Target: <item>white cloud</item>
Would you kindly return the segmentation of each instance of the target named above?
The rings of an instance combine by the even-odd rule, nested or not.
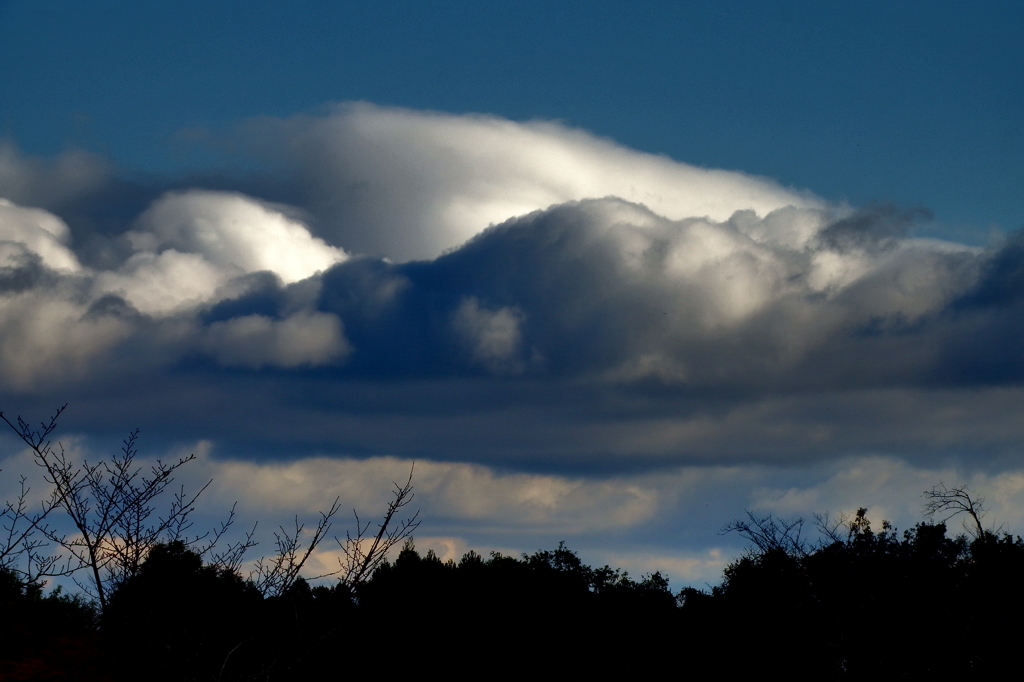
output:
[[[617,461],[771,460],[884,452],[946,452],[966,444],[989,453],[1013,453],[1021,427],[1010,415],[1020,401],[1017,310],[964,304],[986,276],[1002,299],[1015,306],[1014,249],[984,251],[942,242],[905,238],[907,217],[884,207],[852,212],[753,177],[699,169],[626,149],[557,124],[438,114],[353,105],[325,117],[254,122],[243,136],[285,175],[273,190],[303,207],[272,204],[240,193],[195,189],[162,194],[122,234],[101,234],[78,209],[66,213],[74,229],[95,230],[79,240],[55,213],[5,202],[0,205],[0,370],[5,386],[87,394],[127,375],[153,386],[175,384],[181,411],[203,410],[179,396],[199,389],[230,402],[243,395],[256,410],[290,409],[339,452],[447,454],[483,462],[492,457],[608,458]],[[435,255],[473,237],[434,260],[413,262],[346,256],[340,245],[410,257]],[[306,381],[319,381],[306,404],[281,406],[273,381],[301,392]],[[331,382],[306,371],[256,373],[262,368],[299,369],[331,365]],[[21,171],[18,182],[39,183],[48,170]],[[929,408],[937,403],[956,413],[939,420]],[[1003,400],[993,385],[1011,383]]]
[[[95,281],[96,297],[109,293],[120,295],[137,310],[144,314],[161,317],[215,301],[220,290],[228,281],[231,275],[223,269],[194,253],[183,253],[173,249],[168,249],[159,254],[149,251],[143,251],[133,255],[116,271],[99,273]]]
[[[521,311],[515,308],[506,306],[493,311],[480,307],[478,300],[474,297],[466,297],[456,310],[453,319],[453,324],[457,333],[461,335],[470,348],[473,362],[480,364],[495,372],[516,372],[522,370],[522,363],[517,358],[520,348],[521,339],[520,326],[524,317]]]
[[[650,519],[659,508],[660,491],[628,480],[591,480],[575,477],[529,474],[500,474],[485,466],[451,462],[416,461],[414,475],[417,508],[422,507],[435,525],[439,522],[470,523],[504,532],[541,529],[546,532],[579,532],[628,527]],[[255,462],[205,460],[200,476],[208,476],[217,482],[217,496],[245,501],[245,505],[267,510],[301,510],[306,514],[319,511],[340,495],[343,508],[357,508],[362,515],[373,514],[384,508],[394,481],[404,481],[413,465],[412,461],[381,457],[364,460],[311,457],[280,464],[263,464]]]
[[[43,264],[54,270],[73,272],[79,271],[81,267],[76,256],[67,246],[71,236],[69,228],[60,218],[44,210],[19,206],[6,199],[0,198],[0,267],[8,266],[16,260],[17,250],[11,248],[12,245],[20,246],[39,256]]]
[[[193,190],[164,195],[139,217],[136,230],[127,235],[136,251],[118,270],[99,273],[96,285],[98,293],[118,293],[142,313],[157,316],[165,316],[240,293],[228,286],[233,278],[259,271],[272,271],[285,284],[293,284],[348,258],[344,251],[330,246],[312,235],[304,224],[285,215],[280,209],[236,193]]]
[[[179,324],[202,307],[247,291],[244,275],[269,269],[286,285],[302,280],[347,258],[343,252],[312,236],[304,224],[265,204],[235,194],[197,191],[165,195],[138,220],[138,230],[128,235],[137,251],[115,268],[97,271],[83,267],[68,246],[72,234],[60,218],[42,209],[26,208],[0,198],[0,282],[7,290],[0,290],[0,367],[5,385],[27,388],[37,381],[87,377],[90,369],[103,366],[97,359],[139,330],[138,322],[128,319],[106,304],[94,312],[92,307],[111,295],[119,296],[136,310],[157,320],[183,315],[178,324],[165,325],[147,341],[171,350],[165,361],[194,349],[211,355],[222,365],[254,368],[272,366],[288,368],[336,363],[349,349],[336,315],[292,307],[281,320],[255,314],[217,322],[196,334]],[[33,268],[33,259],[54,273],[45,282]]]
[[[0,301],[0,385],[23,390],[37,389],[50,384],[65,385],[89,375],[94,368],[91,363],[95,357],[125,339],[132,332],[127,324],[113,317],[86,317],[86,308],[60,293],[54,296],[49,292],[26,292]]]
[[[289,169],[295,169],[312,190],[312,207],[323,216],[323,233],[350,250],[379,254],[400,260],[431,258],[469,239],[491,224],[567,201],[613,196],[641,204],[670,219],[705,216],[721,222],[738,210],[750,209],[762,216],[782,207],[823,208],[825,203],[809,194],[786,189],[772,181],[733,172],[694,167],[664,157],[634,151],[588,133],[548,121],[519,123],[493,116],[444,114],[382,107],[361,103],[340,106],[332,116],[255,120],[241,134],[248,148]]]
[[[343,334],[340,320],[334,315],[322,313],[298,312],[280,321],[260,315],[249,315],[211,324],[207,331],[206,350],[223,366],[237,366],[257,369],[266,366],[288,368],[329,364],[333,364],[342,359],[350,351]]]
[[[133,234],[138,245],[152,251],[168,248],[199,255],[216,266],[237,274],[266,270],[276,273],[286,285],[301,280],[348,258],[344,252],[311,235],[305,224],[282,213],[282,207],[274,207],[240,194],[199,190],[192,190],[184,193],[168,193],[152,205],[138,220],[140,233]]]

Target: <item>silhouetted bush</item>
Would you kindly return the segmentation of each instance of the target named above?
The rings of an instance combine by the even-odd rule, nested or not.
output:
[[[560,545],[558,549],[517,558],[495,554],[487,559],[471,552],[457,562],[443,562],[431,552],[422,557],[408,544],[393,564],[384,564],[358,592],[360,606],[377,622],[401,615],[410,635],[406,639],[419,656],[428,656],[457,647],[458,658],[470,666],[491,667],[498,661],[513,661],[524,670],[538,669],[567,675],[642,672],[655,669],[653,652],[672,638],[672,623],[676,613],[675,599],[662,575],[656,574],[637,582],[607,567],[595,570],[583,564],[575,553]]]
[[[59,589],[44,597],[40,585],[24,582],[15,571],[0,568],[0,680],[91,679],[107,679],[97,649],[94,609],[80,597],[66,595]]]
[[[790,679],[840,680],[919,679],[941,675],[995,677],[1012,664],[1021,633],[1019,614],[1024,606],[1024,539],[983,531],[974,538],[949,536],[943,523],[922,523],[900,535],[886,524],[875,533],[862,511],[845,525],[832,527],[817,545],[796,538],[796,525],[751,516],[745,531],[762,541],[726,568],[721,585],[705,591],[687,587],[674,596],[659,573],[636,580],[616,569],[589,567],[564,546],[519,557],[468,553],[456,562],[417,552],[410,541],[392,563],[384,560],[364,583],[311,586],[300,578],[279,595],[266,596],[234,570],[206,563],[180,541],[155,545],[135,574],[115,587],[100,617],[84,601],[57,593],[49,596],[11,571],[0,571],[0,606],[5,616],[0,633],[0,679],[153,680],[307,680],[328,677],[373,677],[405,664],[482,674],[507,669],[512,675],[589,677],[662,675],[669,661],[685,676],[736,679],[779,673]]]
[[[201,557],[179,541],[155,546],[136,574],[117,587],[110,597],[100,623],[104,642],[108,650],[121,650],[127,676],[157,680],[211,679],[231,663],[230,659],[260,626],[258,620],[262,599],[258,591],[235,573],[203,564]]]
[[[849,526],[847,538],[834,538],[805,552],[777,548],[753,550],[726,568],[724,581],[708,595],[691,590],[683,594],[683,612],[688,620],[703,619],[716,634],[698,637],[698,644],[713,659],[728,660],[734,673],[754,675],[779,666],[789,674],[808,679],[925,679],[941,675],[996,674],[1007,669],[1009,651],[1023,631],[1018,618],[1024,599],[1019,577],[1024,571],[1024,540],[983,531],[979,538],[948,537],[945,524],[922,523],[900,536],[885,524],[881,532],[873,532],[862,508]]]

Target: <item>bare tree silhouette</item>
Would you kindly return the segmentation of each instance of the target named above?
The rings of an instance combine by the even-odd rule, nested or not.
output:
[[[982,519],[987,511],[984,506],[985,501],[983,497],[972,496],[973,492],[965,485],[957,486],[950,488],[941,482],[930,490],[923,493],[926,500],[923,511],[927,518],[933,519],[937,516],[942,516],[940,522],[944,523],[955,516],[965,513],[970,517],[973,523],[973,528],[968,528],[965,522],[965,528],[977,538],[982,537],[986,532],[982,524]]]
[[[54,487],[48,500],[42,504],[46,516],[58,507],[62,508],[77,532],[69,535],[43,523],[39,515],[27,522],[67,553],[62,573],[72,575],[78,587],[104,609],[111,590],[137,572],[143,560],[156,543],[180,540],[191,546],[207,536],[188,538],[189,516],[194,510],[194,504],[209,483],[193,495],[187,495],[182,488],[162,512],[157,510],[156,501],[173,481],[175,471],[195,458],[193,454],[169,464],[157,460],[148,475],[136,464],[138,429],[125,439],[120,453],[107,461],[74,463],[58,441],[55,448],[50,439],[66,404],[36,430],[19,416],[14,423],[0,412],[0,416],[33,452],[36,464],[44,469],[44,480]],[[21,539],[20,551],[38,553],[42,545],[26,536]],[[90,577],[84,582],[73,575],[83,569]],[[18,503],[12,507],[15,517],[22,505]]]

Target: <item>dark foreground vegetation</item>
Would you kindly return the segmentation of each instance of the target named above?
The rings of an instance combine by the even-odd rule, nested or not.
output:
[[[637,582],[613,570],[588,568],[566,548],[520,557],[466,555],[457,563],[419,554],[410,544],[354,591],[343,584],[311,587],[299,579],[282,595],[265,597],[237,573],[211,567],[179,543],[154,547],[138,573],[115,590],[102,614],[86,603],[59,594],[47,596],[3,573],[2,679],[191,680],[307,680],[326,675],[363,678],[402,669],[458,674],[561,676],[662,675],[667,662],[682,676],[706,675],[733,680],[777,670],[792,679],[948,679],[1001,673],[1018,668],[1024,592],[1024,541],[1006,536],[948,537],[944,524],[922,524],[899,536],[889,530],[874,532],[861,514],[846,526],[846,535],[802,552],[797,545],[757,548],[728,567],[721,585],[705,592],[688,587],[675,596],[657,573]]]
[[[300,579],[284,595],[264,597],[240,576],[204,566],[198,556],[178,544],[155,547],[138,574],[115,591],[101,615],[85,604],[21,591],[13,583],[3,598],[6,613],[17,608],[19,621],[4,620],[21,637],[3,637],[3,679],[38,679],[45,672],[82,680],[84,670],[95,680],[289,680],[377,676],[398,669],[436,670],[443,674],[541,670],[568,675],[649,669],[648,661],[661,656],[652,642],[669,640],[651,619],[662,619],[664,627],[678,609],[665,581],[656,576],[638,583],[611,570],[590,570],[565,548],[521,558],[467,554],[458,564],[419,554],[409,545],[394,562],[382,565],[355,593],[342,584],[311,587]]]
[[[255,561],[255,569],[242,575],[242,552],[252,547],[251,536],[217,551],[224,527],[209,535],[188,536],[191,499],[181,493],[151,522],[159,497],[177,466],[156,465],[150,477],[133,468],[134,434],[120,457],[107,463],[74,465],[45,441],[56,420],[33,432],[19,420],[13,427],[37,454],[55,492],[36,513],[28,513],[24,494],[0,512],[5,539],[0,540],[0,680],[314,680],[418,674],[578,679],[640,676],[741,679],[780,674],[791,680],[981,679],[1018,670],[1024,606],[1024,539],[984,529],[982,507],[966,488],[936,488],[926,494],[928,521],[900,534],[886,523],[874,531],[862,510],[850,517],[818,517],[818,541],[803,538],[804,523],[752,515],[727,527],[749,540],[749,551],[726,568],[721,585],[704,590],[687,587],[675,595],[659,573],[636,580],[615,569],[587,567],[565,546],[518,557],[469,553],[456,562],[418,553],[409,537],[416,517],[398,523],[394,515],[411,500],[411,483],[399,487],[375,535],[357,521],[356,535],[339,542],[345,559],[327,583],[312,585],[299,575],[306,557],[326,534],[337,505],[324,514],[303,547],[300,528],[279,534],[276,555]],[[80,592],[43,591],[45,580],[58,575],[75,580]],[[969,533],[951,537],[944,522],[957,514],[971,522]],[[63,509],[80,533],[64,535],[50,521]],[[391,562],[386,551],[400,540],[405,546]]]

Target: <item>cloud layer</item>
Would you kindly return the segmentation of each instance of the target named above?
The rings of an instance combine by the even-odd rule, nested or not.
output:
[[[413,461],[384,456],[365,459],[310,457],[284,462],[262,462],[218,457],[211,443],[203,441],[161,454],[165,462],[194,452],[197,458],[178,471],[177,483],[194,492],[212,480],[196,507],[194,530],[200,533],[219,524],[233,507],[237,513],[236,538],[256,526],[257,545],[249,560],[271,550],[275,529],[312,521],[337,498],[344,512],[335,519],[332,536],[354,528],[353,509],[364,522],[375,521],[386,507],[392,487],[413,472],[415,495],[408,514],[419,510],[422,523],[414,539],[419,551],[433,549],[441,558],[458,560],[469,549],[517,554],[555,546],[564,539],[590,564],[626,567],[634,576],[658,570],[671,577],[673,589],[717,583],[727,562],[742,552],[743,538],[719,531],[749,508],[754,514],[805,519],[808,539],[816,538],[812,514],[828,512],[833,519],[864,506],[876,528],[887,519],[901,532],[922,520],[922,493],[941,481],[968,484],[976,499],[984,499],[985,526],[1019,534],[1024,523],[1024,470],[1017,466],[994,472],[953,464],[915,465],[893,457],[853,457],[818,463],[797,470],[759,465],[666,467],[657,471],[599,476],[513,472],[455,461]],[[0,480],[0,496],[9,499],[17,495],[19,474],[25,474],[34,491],[46,489],[28,452],[11,448],[12,454],[0,461],[7,475]],[[329,538],[308,566],[311,576],[337,568],[338,546]],[[94,441],[63,440],[71,457],[95,459],[102,455]],[[964,530],[956,517],[948,525],[955,534]]]
[[[637,469],[685,463],[789,462],[879,453],[926,459],[953,456],[1017,457],[1020,443],[1022,299],[1024,248],[1018,234],[987,250],[909,236],[924,214],[883,205],[852,209],[737,173],[700,169],[627,149],[559,124],[396,110],[357,103],[318,117],[250,121],[223,143],[257,157],[278,181],[210,176],[206,186],[156,185],[132,189],[92,157],[74,154],[49,163],[21,157],[8,146],[0,158],[0,276],[0,386],[5,400],[44,411],[67,400],[83,403],[81,424],[121,429],[125,420],[163,431],[168,438],[214,438],[232,452],[261,455],[394,455],[490,463],[522,469]],[[260,182],[273,201],[253,194]]]

